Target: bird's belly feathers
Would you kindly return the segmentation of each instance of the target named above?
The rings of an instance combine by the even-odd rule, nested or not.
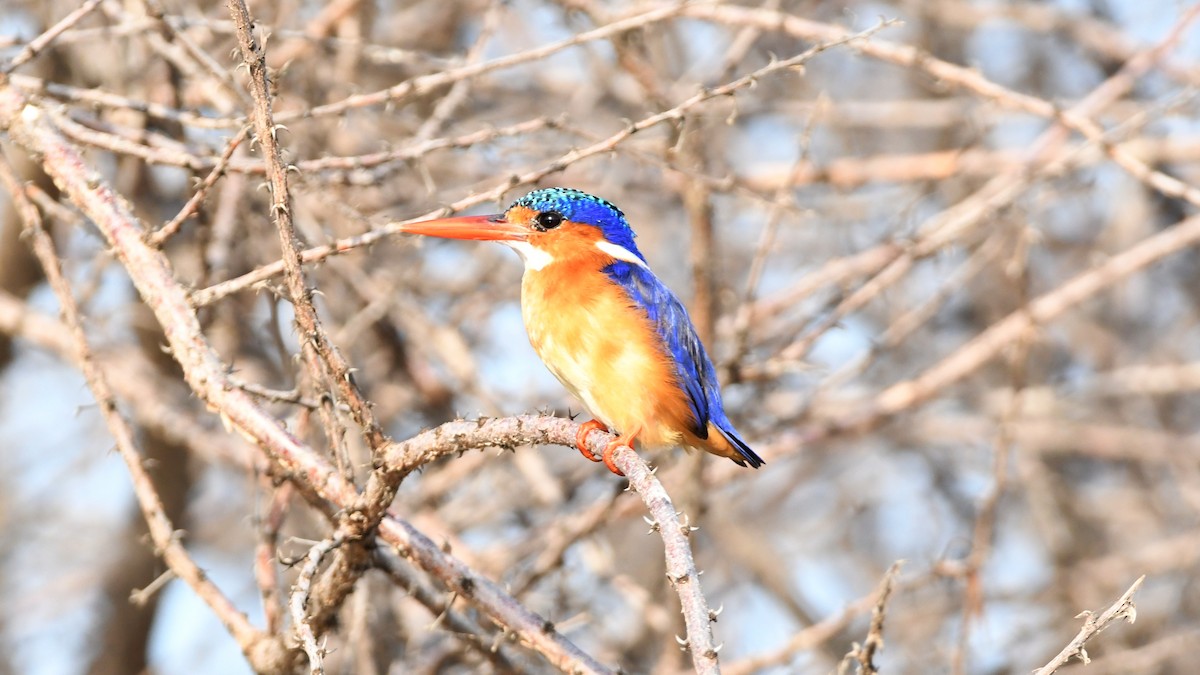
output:
[[[527,272],[522,284],[522,314],[532,346],[557,379],[588,408],[592,415],[615,431],[623,433],[639,432],[638,439],[645,445],[654,447],[679,444],[691,416],[668,357],[659,345],[658,335],[642,311],[633,306],[621,290],[604,284],[581,290],[577,279],[565,288],[548,275]]]

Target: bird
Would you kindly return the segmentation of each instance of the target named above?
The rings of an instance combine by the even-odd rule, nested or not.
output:
[[[765,463],[740,436],[725,412],[716,371],[683,304],[653,272],[635,242],[636,235],[623,212],[607,200],[576,189],[555,187],[534,190],[512,203],[502,214],[450,217],[403,224],[399,231],[440,238],[501,242],[517,252],[525,265],[520,291],[522,316],[532,347],[551,373],[585,406],[593,418],[580,426],[575,439],[576,448],[589,460],[602,461],[613,474],[624,475],[613,461],[613,451],[622,446],[652,449],[677,446],[704,451],[756,469]],[[594,429],[618,434],[597,458],[585,441]]]

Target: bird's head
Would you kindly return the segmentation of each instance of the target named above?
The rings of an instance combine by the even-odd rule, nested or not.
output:
[[[567,188],[546,188],[531,192],[515,202],[502,214],[447,218],[413,223],[400,228],[404,232],[444,238],[497,241],[508,245],[520,253],[528,269],[538,270],[552,263],[571,260],[584,256],[602,256],[642,265],[646,261],[634,243],[635,235],[622,212],[608,201],[581,191]]]

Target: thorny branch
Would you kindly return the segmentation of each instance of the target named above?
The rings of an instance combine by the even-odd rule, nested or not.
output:
[[[247,395],[229,383],[227,372],[204,337],[196,317],[164,256],[142,239],[143,228],[123,200],[83,163],[81,156],[54,129],[46,115],[10,88],[0,90],[0,123],[15,141],[43,158],[45,168],[73,200],[94,221],[124,264],[140,293],[164,327],[169,346],[192,390],[217,411],[224,423],[266,451],[277,469],[335,508],[330,514],[356,506],[359,494],[328,462],[300,443]],[[488,581],[477,577],[462,563],[443,553],[434,543],[403,521],[385,520],[379,529],[383,539],[458,593],[466,592],[499,623],[520,635],[533,648],[558,666],[596,673],[609,671],[561,636],[544,632],[545,622]],[[248,639],[239,641],[245,649],[256,643]]]
[[[888,601],[891,597],[902,562],[898,561],[891,566],[885,574],[877,592],[877,599],[872,610],[867,636],[861,644],[855,643],[838,668],[839,675],[848,671],[848,667],[853,663],[857,668],[858,675],[877,675],[880,671],[875,662],[875,657],[884,647],[883,633]]]
[[[327,334],[317,314],[301,260],[301,244],[293,223],[293,203],[289,192],[288,169],[284,165],[277,132],[284,128],[274,122],[264,49],[252,33],[252,19],[243,0],[228,0],[229,9],[238,28],[237,37],[243,60],[249,68],[251,93],[256,104],[253,117],[257,140],[263,149],[272,200],[271,215],[279,231],[286,281],[300,336],[301,352],[306,363],[309,377],[315,386],[324,390],[326,375],[339,400],[346,402],[372,454],[377,453],[388,440],[352,375],[352,369]],[[373,494],[379,479],[372,475],[367,484],[367,500],[341,515],[347,546],[337,549],[330,573],[322,582],[326,590],[319,594],[326,599],[315,621],[323,628],[351,592],[369,554],[363,536],[377,527],[394,495],[394,488],[388,485],[385,494]],[[350,458],[343,438],[345,431],[337,417],[335,400],[318,408],[339,469],[348,480],[354,481]]]
[[[325,672],[323,664],[325,652],[324,646],[318,644],[318,639],[312,625],[311,614],[308,606],[314,578],[324,557],[343,544],[344,538],[339,535],[314,545],[309,551],[291,592],[289,606],[295,632],[307,656],[311,675],[320,675]]]
[[[700,588],[699,576],[688,539],[696,528],[676,511],[671,499],[648,465],[627,448],[620,448],[613,459],[648,508],[651,531],[663,539],[667,564],[666,574],[671,585],[679,596],[686,624],[686,638],[680,639],[680,644],[691,652],[696,671],[702,673],[719,673],[718,654],[721,647],[714,643],[710,623],[716,620]],[[514,418],[466,420],[448,423],[389,448],[385,456],[385,465],[393,479],[399,479],[420,467],[440,457],[486,447],[511,447],[530,444],[554,444],[573,447],[578,425],[568,420],[536,416],[519,416]],[[588,439],[594,451],[601,452],[614,435],[592,433]]]
[[[1115,621],[1123,619],[1134,624],[1137,614],[1133,601],[1133,597],[1144,582],[1146,576],[1141,576],[1134,583],[1117,601],[1098,616],[1091,611],[1085,611],[1076,617],[1085,619],[1084,625],[1067,646],[1044,666],[1036,671],[1034,675],[1050,675],[1055,672],[1075,656],[1086,665],[1090,660],[1085,647],[1088,641],[1111,625]]]
[[[145,467],[133,430],[120,413],[107,377],[97,366],[93,358],[70,283],[65,278],[53,241],[43,227],[41,218],[36,208],[27,200],[10,165],[0,157],[0,179],[13,197],[25,223],[33,248],[59,301],[61,314],[71,333],[76,358],[98,404],[102,415],[133,480],[135,493],[147,524],[156,551],[176,576],[184,580],[224,624],[254,668],[260,671],[269,672],[285,668],[290,658],[283,642],[252,627],[246,616],[213,583],[182,546],[180,535],[165,514],[160,497]]]
[[[331,255],[339,254],[372,244],[381,239],[399,233],[404,225],[420,220],[448,215],[481,204],[498,200],[516,188],[534,183],[584,159],[610,152],[624,141],[643,131],[665,122],[677,121],[691,109],[709,101],[734,94],[737,90],[752,86],[761,79],[771,74],[796,68],[828,49],[868,37],[887,27],[891,22],[884,22],[860,33],[842,36],[833,41],[820,44],[792,58],[773,62],[749,74],[721,86],[700,91],[670,109],[649,116],[631,124],[607,138],[580,149],[570,151],[541,168],[509,177],[500,185],[481,191],[441,209],[399,222],[392,223],[359,235],[326,245],[305,250],[300,256],[303,263],[317,262]],[[206,305],[270,279],[283,271],[283,263],[271,263],[240,277],[192,293],[192,302],[198,306]]]

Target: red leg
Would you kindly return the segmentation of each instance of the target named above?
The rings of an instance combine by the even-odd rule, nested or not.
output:
[[[583,423],[577,432],[576,437],[576,447],[584,457],[594,462],[598,462],[602,459],[596,456],[587,446],[586,441],[588,434],[595,430],[607,432],[609,431],[606,425],[594,419]]]
[[[613,454],[617,448],[623,446],[628,447],[632,450],[635,438],[638,432],[635,432],[619,437],[607,445],[602,455],[603,462],[610,471],[618,476],[624,477],[624,473],[613,463]]]

